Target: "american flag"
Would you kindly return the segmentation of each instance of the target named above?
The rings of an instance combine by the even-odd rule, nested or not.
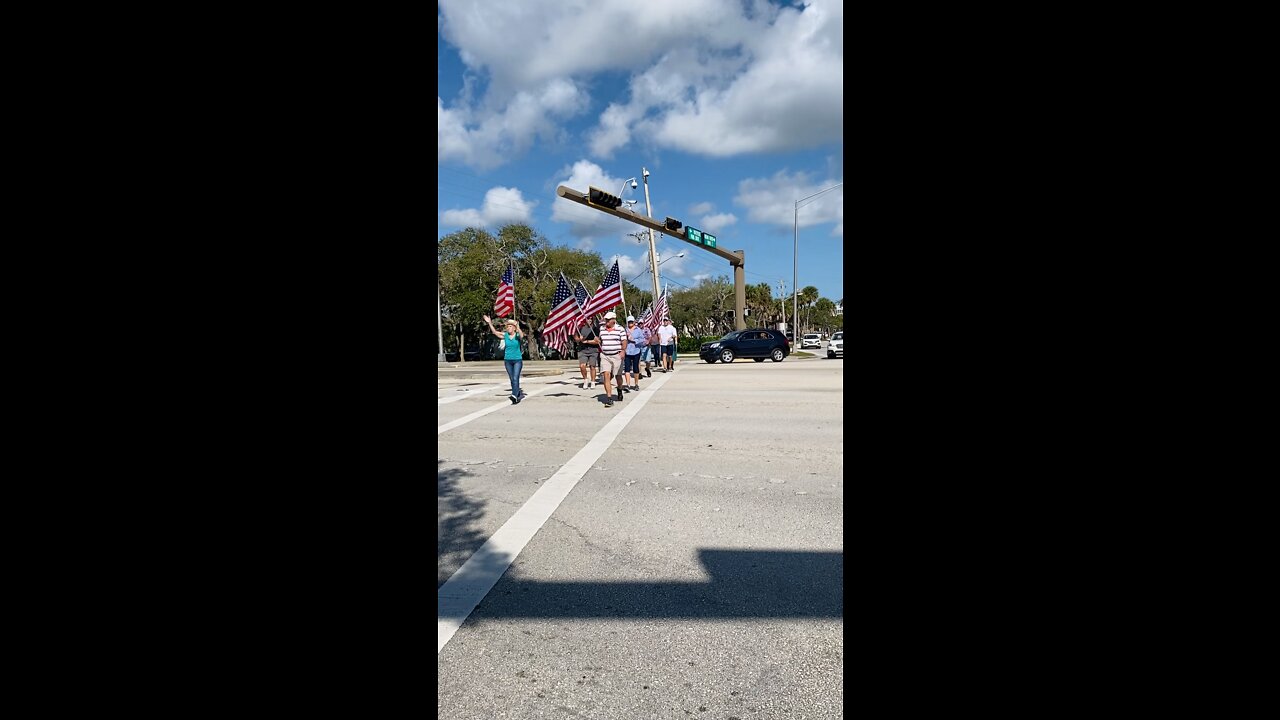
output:
[[[590,302],[590,295],[580,281],[575,283],[574,291],[577,303],[580,311]],[[587,316],[584,312],[579,323],[579,327],[586,325],[589,321]]]
[[[623,303],[622,289],[618,262],[616,259],[614,264],[605,277],[603,282],[594,295],[589,300],[583,310],[583,314],[589,316],[596,314],[608,312]]]
[[[654,315],[655,328],[664,318],[669,318],[668,296],[669,286],[663,288],[662,292],[657,301],[656,309]]]
[[[638,319],[638,324],[642,327],[656,333],[658,320],[652,311],[652,306],[645,309]]]
[[[513,312],[514,308],[514,268],[512,263],[502,276],[494,306],[494,313],[500,317],[504,316]]]
[[[543,344],[557,350],[563,355],[566,354],[571,332],[579,327],[577,321],[581,315],[576,299],[562,272],[552,299],[552,307],[542,331]]]

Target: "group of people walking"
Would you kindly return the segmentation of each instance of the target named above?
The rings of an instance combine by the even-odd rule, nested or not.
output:
[[[604,315],[604,327],[596,327],[589,323],[578,329],[573,337],[578,349],[579,366],[583,382],[582,387],[587,389],[595,387],[598,372],[602,377],[602,384],[606,394],[605,405],[614,405],[613,387],[617,387],[616,400],[623,401],[625,392],[638,391],[642,361],[645,366],[645,377],[651,377],[653,364],[661,365],[660,371],[667,372],[672,371],[677,331],[666,317],[656,333],[638,324],[633,316],[627,316],[625,329],[618,325],[616,312],[610,311]]]
[[[600,374],[605,394],[605,405],[614,405],[613,387],[617,387],[616,400],[622,402],[624,392],[638,391],[643,362],[645,377],[652,377],[652,366],[657,363],[660,372],[670,372],[673,368],[677,334],[669,319],[665,317],[656,333],[640,325],[633,316],[627,316],[625,329],[618,325],[616,312],[605,313],[603,328],[589,323],[582,326],[573,334],[584,389],[594,388]],[[511,381],[510,401],[516,405],[526,396],[519,383],[523,363],[520,343],[523,333],[517,320],[507,319],[501,332],[495,328],[489,316],[485,314],[484,319],[493,335],[502,338],[505,368]]]

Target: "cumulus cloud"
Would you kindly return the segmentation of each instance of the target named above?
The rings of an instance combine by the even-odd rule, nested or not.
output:
[[[706,214],[711,212],[714,206],[708,202],[702,202],[691,206],[688,213],[693,216]]]
[[[758,0],[650,0],[595,0],[590,13],[558,0],[440,0],[438,19],[440,35],[457,49],[471,76],[463,95],[484,82],[484,97],[474,104],[464,98],[448,105],[440,98],[440,158],[489,168],[527,151],[535,137],[556,137],[560,122],[581,114],[589,107],[588,88],[612,88],[618,76],[628,73],[626,95],[603,108],[593,128],[583,137],[594,157],[609,158],[619,147],[636,142],[717,157],[814,147],[843,138],[843,4],[837,0],[810,0],[796,9]]]
[[[720,214],[708,215],[701,218],[700,222],[696,227],[703,230],[709,231],[713,234],[718,235],[721,230],[736,223],[738,219],[731,213],[718,213]]]
[[[535,140],[560,143],[562,131],[557,121],[576,115],[585,108],[589,99],[585,91],[568,79],[553,79],[535,90],[516,92],[501,108],[490,110],[473,106],[464,99],[452,108],[446,108],[443,99],[438,97],[438,162],[456,161],[480,169],[493,168],[523,154]]]
[[[797,216],[794,202],[821,192],[839,183],[842,179],[816,179],[805,173],[790,174],[783,170],[768,178],[751,178],[740,181],[734,203],[747,209],[747,218],[752,222],[791,227],[796,223],[803,227],[836,222],[836,228],[832,235],[843,236],[843,186],[804,202]]]
[[[459,209],[447,210],[441,213],[441,224],[448,226],[467,227],[488,227],[493,228],[513,223],[528,223],[531,219],[533,207],[538,203],[523,199],[521,191],[515,188],[495,187],[487,191],[481,209]]]
[[[552,205],[551,221],[569,224],[569,233],[580,239],[597,239],[607,237],[623,238],[625,233],[640,230],[638,226],[602,212],[557,196]],[[609,175],[598,165],[587,160],[579,160],[570,167],[563,168],[559,171],[557,185],[563,185],[585,193],[592,185],[614,194],[619,192],[628,178]]]
[[[600,118],[601,141],[592,144],[592,150],[606,158],[614,145],[604,139],[634,134],[657,145],[713,157],[800,149],[836,141],[843,138],[843,4],[823,0],[799,9],[789,8],[718,28],[718,32],[670,47],[651,67],[632,78],[628,103],[612,103]],[[742,31],[725,45],[716,44],[715,38]],[[621,125],[631,123],[630,133]]]

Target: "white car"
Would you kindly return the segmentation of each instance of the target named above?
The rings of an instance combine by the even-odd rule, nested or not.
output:
[[[817,333],[810,333],[802,336],[802,340],[801,347],[802,349],[810,347],[821,347],[821,342],[822,336]]]
[[[843,358],[843,332],[835,332],[832,336],[827,348],[827,355],[828,359],[838,357]]]

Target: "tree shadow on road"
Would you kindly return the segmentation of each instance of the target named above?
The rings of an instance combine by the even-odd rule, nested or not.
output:
[[[453,568],[457,568],[485,543],[489,536],[480,529],[479,522],[483,515],[485,503],[468,498],[459,486],[459,479],[473,474],[465,470],[439,467],[445,462],[438,459],[438,588],[448,580]]]

